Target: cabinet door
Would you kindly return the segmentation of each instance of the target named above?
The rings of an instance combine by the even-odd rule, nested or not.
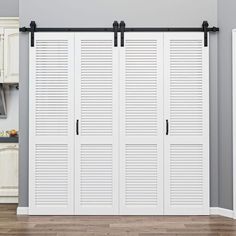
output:
[[[6,144],[0,144],[0,197],[17,197],[18,195],[18,144],[14,144],[8,143]]]
[[[209,214],[209,64],[209,56],[208,47],[204,47],[204,33],[165,33],[164,38],[164,43],[165,47],[164,54],[164,73],[165,89],[164,94],[165,120],[169,122],[169,131],[165,137],[165,161],[164,165],[165,207],[165,214],[183,215],[200,215]]]
[[[101,215],[105,214],[107,215],[118,214],[118,151],[117,147],[118,143],[118,125],[117,121],[118,117],[118,73],[117,69],[118,65],[118,48],[114,46],[114,33],[76,33],[75,40],[75,78],[76,83],[75,87],[76,99],[75,103],[76,117],[78,121],[78,134],[75,140],[76,151],[75,158],[75,189],[76,193],[75,198],[76,210],[76,214],[83,215]]]
[[[125,33],[125,46],[120,48],[120,167],[120,214],[134,215],[159,215],[163,214],[163,33]]]
[[[15,29],[5,29],[4,32],[4,82],[7,83],[18,83],[19,81],[19,31],[16,27]]]
[[[4,29],[2,28],[0,28],[0,83],[3,83],[4,81]]]
[[[74,33],[35,33],[35,46],[30,48],[29,109],[30,118],[29,123],[29,200],[29,213],[37,215],[41,214],[60,215],[74,213],[74,151],[74,134],[75,130],[74,115]]]

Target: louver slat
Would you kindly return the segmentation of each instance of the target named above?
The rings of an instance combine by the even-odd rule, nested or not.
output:
[[[74,198],[73,181],[73,162],[74,158],[73,153],[74,119],[72,114],[74,113],[74,68],[73,64],[74,52],[74,38],[72,34],[58,33],[35,33],[35,46],[30,48],[30,106],[30,123],[29,127],[30,131],[30,137],[29,142],[30,150],[30,171],[29,175],[30,189],[29,210],[31,215],[73,214],[73,204]]]
[[[208,63],[208,48],[204,46],[204,39],[202,33],[166,33],[164,37],[165,39],[165,79],[165,119],[169,120],[170,129],[169,134],[165,138],[165,214],[200,214],[204,215],[209,213],[209,113],[209,95],[208,86],[209,80]]]
[[[101,215],[105,214],[110,215],[118,214],[118,167],[117,132],[118,106],[117,101],[118,85],[117,62],[118,54],[113,42],[114,36],[112,33],[78,33],[76,36],[76,93],[76,116],[80,121],[80,134],[76,139],[76,181],[75,185],[76,195],[76,213],[82,215]]]
[[[163,125],[163,63],[163,33],[126,33],[125,38],[125,47],[120,49],[120,72],[121,76],[120,81],[120,174],[120,192],[121,196],[120,205],[120,213],[128,215],[136,214],[147,215],[157,215],[163,213],[163,187],[162,185],[163,177],[162,173],[163,169]]]

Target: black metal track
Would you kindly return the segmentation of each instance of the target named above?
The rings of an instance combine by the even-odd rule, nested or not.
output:
[[[113,32],[113,28],[37,28],[36,27],[35,32]],[[20,30],[20,32],[31,32],[31,28],[21,27]],[[119,32],[119,29],[118,30]]]
[[[30,32],[31,34],[31,47],[34,47],[34,33],[37,32],[114,32],[114,45],[116,48],[117,44],[117,33],[121,31],[121,47],[125,46],[124,45],[124,33],[127,32],[203,32],[204,34],[204,44],[206,48],[208,45],[208,32],[218,32],[220,28],[214,27],[209,27],[209,25],[207,21],[203,21],[202,27],[195,27],[197,28],[191,27],[192,28],[185,27],[181,28],[177,27],[170,27],[166,28],[158,27],[142,27],[126,28],[125,26],[125,22],[121,21],[119,25],[117,21],[114,21],[113,26],[113,28],[102,28],[98,27],[94,28],[38,28],[36,25],[35,21],[31,21],[30,26],[30,28],[24,27],[19,28],[20,32]]]
[[[135,27],[133,28],[125,28],[125,32],[203,32],[203,29],[201,28],[174,28],[176,27],[170,28],[154,28],[156,27],[150,28],[139,27]],[[34,32],[114,32],[113,28],[36,28]],[[207,28],[207,31],[210,32],[218,32],[220,28],[216,27],[211,27],[213,28]],[[31,32],[31,28],[22,27],[18,30],[20,30],[20,32]],[[121,32],[120,28],[118,28],[117,32]]]
[[[202,28],[125,28],[125,32],[204,32]],[[207,28],[207,31],[210,32],[215,32],[219,31],[219,28],[215,27],[211,27],[213,28]]]

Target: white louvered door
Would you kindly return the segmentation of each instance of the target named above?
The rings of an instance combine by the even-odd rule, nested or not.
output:
[[[30,76],[29,81],[30,85],[29,92],[29,147],[29,214],[34,215],[63,215],[74,214],[74,183],[73,179],[74,173],[74,80],[74,33],[35,33],[35,46],[30,48]]]
[[[208,47],[204,47],[204,37],[203,33],[165,33],[164,36],[164,94],[164,112],[165,120],[169,120],[169,134],[165,136],[164,140],[165,144],[164,155],[164,184],[165,192],[164,197],[165,201],[165,215],[200,215],[209,214],[209,64],[209,56]]]
[[[76,171],[75,180],[75,189],[76,193],[75,198],[76,210],[76,214],[83,215],[114,215],[118,214],[118,155],[118,73],[118,48],[114,46],[114,33],[76,33],[75,40],[75,61],[76,87],[75,85],[76,101],[75,106],[76,114],[76,118],[79,122],[79,135],[76,136],[76,144],[75,167]]]
[[[163,33],[125,33],[125,46],[120,48],[120,168],[120,215],[159,215],[163,214]]]
[[[35,33],[35,46],[30,48],[30,83],[29,96],[30,100],[29,147],[29,212],[33,215],[146,215],[200,215],[209,214],[209,59],[209,48],[204,46],[204,33],[143,33],[126,32],[124,47],[114,47],[114,33],[108,32],[80,33]]]

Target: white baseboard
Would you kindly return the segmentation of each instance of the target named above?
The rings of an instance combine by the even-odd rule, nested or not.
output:
[[[17,207],[17,215],[28,215],[28,207]]]
[[[219,213],[219,208],[217,207],[211,207],[210,210],[210,215],[218,215]]]
[[[213,215],[218,215],[231,218],[234,218],[234,214],[233,210],[230,210],[222,208],[215,207],[211,207],[210,210],[210,214]]]
[[[230,210],[222,208],[215,207],[211,207],[210,210],[210,215],[218,215],[231,218],[234,218],[234,214],[233,210]],[[28,207],[17,207],[17,215],[28,215]]]

